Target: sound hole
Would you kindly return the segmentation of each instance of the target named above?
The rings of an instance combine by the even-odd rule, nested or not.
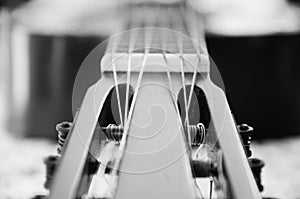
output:
[[[206,97],[204,91],[200,88],[196,86],[194,86],[192,96],[188,113],[189,123],[191,125],[195,125],[199,123],[203,123],[206,128],[208,127],[210,123],[211,117]],[[182,122],[184,123],[186,115],[185,101],[184,98],[184,90],[182,87],[178,95],[177,102]],[[190,93],[191,85],[185,86],[186,90],[186,102],[188,102]]]
[[[110,124],[114,124],[118,125],[121,124],[119,107],[118,103],[118,99],[116,89],[115,87],[110,90],[110,91],[105,101],[99,117],[98,120],[99,124],[101,127],[105,127],[109,125]],[[119,86],[118,84],[119,96],[120,104],[121,108],[121,112],[123,121],[124,121],[125,115],[126,94],[126,84],[120,84]],[[130,85],[129,87],[129,94],[127,114],[129,112],[131,104],[134,91],[132,87]]]

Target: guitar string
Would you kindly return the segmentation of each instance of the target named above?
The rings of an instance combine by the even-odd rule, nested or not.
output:
[[[133,105],[130,108],[129,114],[127,119],[131,118],[133,110],[138,93],[145,66],[149,51],[148,45],[147,45],[152,39],[153,33],[149,34],[149,32],[145,30],[144,34],[145,38],[145,51],[143,57],[141,70],[140,70],[137,82],[136,92],[134,94],[132,102]],[[184,91],[184,95],[186,112],[186,120],[188,126],[187,102],[186,101],[187,96],[185,86],[185,78],[183,68],[183,48],[181,44],[177,42],[177,47],[180,53],[181,63],[180,61],[181,68],[182,82]],[[125,141],[128,134],[129,121],[128,123],[126,119],[126,121],[124,131],[124,133],[120,146],[121,151],[123,151],[125,147],[126,141]],[[169,71],[167,73],[169,74],[168,76],[170,85],[172,85],[171,82],[171,78]],[[129,87],[126,89],[126,98],[127,100],[129,89],[128,91]],[[167,61],[166,58],[165,53],[163,53],[165,61]],[[190,133],[188,131],[189,138],[189,142],[191,141],[190,137]],[[130,70],[127,70],[127,74],[128,72]]]
[[[119,111],[119,115],[122,128],[123,126],[123,122],[122,111],[120,101],[120,97],[118,85],[117,74],[116,69],[115,60],[113,60],[113,58],[115,54],[116,49],[120,42],[120,36],[118,35],[113,44],[112,49],[111,62],[112,60],[113,73],[115,88],[117,96],[117,102]]]
[[[189,146],[191,146],[191,134],[189,126],[189,110],[187,100],[187,93],[186,82],[184,70],[184,66],[185,64],[183,54],[183,44],[184,36],[180,34],[181,42],[177,44],[179,44],[180,60],[181,71],[182,77],[182,82],[184,95],[185,113],[186,114],[185,119],[186,129],[188,134],[188,138]],[[181,15],[180,20],[177,21],[182,24],[179,26],[183,29],[181,30],[184,31],[184,25],[183,16]],[[183,13],[178,12],[181,14],[182,14]]]
[[[185,117],[185,122],[187,126],[186,131],[187,129],[188,134],[189,146],[191,146],[191,132],[190,132],[188,127],[189,125],[189,117],[188,112],[189,114],[189,108],[187,105],[187,94],[185,82],[185,78],[183,70],[184,63],[183,52],[183,48],[182,43],[183,45],[183,39],[182,41],[177,43],[177,47],[179,47],[180,59],[181,72],[181,76],[183,87],[184,96],[185,112],[186,116]],[[198,191],[198,195],[199,193],[200,198],[204,199],[204,196],[199,186],[198,187],[196,180],[195,182],[196,188]],[[184,29],[182,31],[186,30],[184,28],[185,25],[184,22],[184,16],[182,12],[180,12],[182,21],[181,27]],[[190,94],[191,92],[193,90],[190,90]],[[179,9],[182,8],[181,6]],[[192,65],[191,62],[190,64]],[[177,21],[179,21],[178,19]],[[182,36],[181,34],[180,36]],[[176,41],[178,41],[177,39]],[[181,38],[182,40],[182,37]]]
[[[139,73],[136,85],[136,88],[135,92],[133,96],[132,105],[131,105],[128,118],[131,118],[132,116],[133,109],[135,105],[137,97],[139,92],[141,81],[143,76],[144,70],[148,56],[149,52],[149,47],[151,43],[153,34],[153,31],[147,31],[145,30],[150,30],[145,28],[142,30],[144,30],[143,35],[144,33],[144,55],[143,55],[141,68]],[[127,128],[125,129],[124,130],[124,136],[122,137],[126,137],[124,139],[127,137],[129,124],[130,121],[128,121],[125,126]],[[145,10],[146,8],[147,7],[142,8]],[[120,145],[121,149],[125,146],[121,147]],[[146,15],[145,18],[147,18]],[[123,145],[125,144],[124,142]],[[141,31],[140,29],[139,31]]]
[[[128,122],[127,121],[128,118],[126,116],[126,121],[124,121],[124,128],[122,137],[120,143],[119,149],[120,149],[116,155],[116,161],[113,166],[113,168],[112,175],[116,175],[119,167],[122,156],[122,152],[123,152],[122,148],[124,148],[123,145],[126,146],[122,143],[125,143],[126,139],[125,140],[126,135],[125,130]],[[127,12],[129,12],[130,18],[130,27],[131,27],[135,24],[137,24],[137,20],[131,20],[136,18],[134,14],[135,13],[140,11],[133,5],[128,8]],[[127,69],[127,73],[126,97],[127,103],[126,101],[125,104],[125,115],[127,115],[126,106],[127,104],[127,110],[128,108],[127,102],[128,104],[127,96],[128,98],[129,96],[129,86],[128,81],[130,81],[129,77],[128,79],[128,74],[131,74],[131,67],[128,63]],[[131,63],[131,57],[132,56],[128,57],[128,58]],[[133,9],[137,10],[135,11],[137,12],[132,12]],[[127,31],[131,31],[130,29]],[[135,40],[132,41],[136,42]],[[129,47],[130,49],[130,46]]]
[[[197,44],[195,44],[192,40],[193,45],[196,50],[197,56],[198,56],[197,63],[196,63],[192,79],[192,84],[190,90],[190,94],[188,102],[188,108],[190,108],[190,107],[192,96],[194,89],[196,81],[197,73],[197,69],[199,64],[201,60],[200,52],[198,47]],[[194,33],[196,42],[200,41],[199,40],[197,25],[196,20],[195,22],[195,18],[194,21],[193,25],[196,27]],[[200,121],[200,118],[199,119]]]
[[[114,61],[113,57],[120,42],[120,35],[118,35],[113,38],[114,39],[109,40],[109,44],[111,44],[111,55],[112,61],[111,59],[111,64],[113,68],[113,73],[115,89],[116,89],[117,99],[119,114],[121,124],[122,128],[124,124],[123,123],[122,113],[120,101],[120,96],[118,86],[117,74],[116,70],[115,59]],[[101,177],[102,176],[104,180],[107,185],[112,186],[112,185],[109,181],[108,177],[101,173]]]
[[[187,29],[190,33],[191,37],[197,42],[199,42],[199,36],[197,20],[197,15],[195,11],[190,12],[181,12],[184,13],[188,13],[189,17],[188,21],[192,22],[190,23],[186,23],[187,24],[189,24]],[[193,75],[191,88],[190,89],[190,93],[188,103],[188,109],[190,109],[191,100],[192,98],[192,94],[194,90],[195,82],[197,73],[197,69],[196,67],[195,69]],[[197,68],[199,63],[201,58],[200,55],[200,51],[196,44],[192,41],[194,49],[195,49],[198,57],[196,66]],[[212,197],[212,193],[213,183],[212,179],[210,179],[209,194],[209,198],[211,199]],[[192,28],[190,24],[194,27],[194,31],[192,31]],[[184,18],[186,22],[187,22],[187,18],[185,16]],[[201,117],[201,115],[198,116]],[[201,145],[199,148],[200,149]],[[194,16],[191,16],[192,15]],[[200,121],[200,118],[199,119]]]
[[[188,104],[188,109],[190,109],[191,102],[193,91],[194,93],[194,88],[196,80],[197,74],[197,68],[201,59],[200,49],[199,49],[198,45],[199,39],[199,35],[197,19],[197,14],[194,10],[190,9],[190,12],[185,11],[181,10],[182,14],[186,17],[182,18],[185,20],[185,24],[187,24],[187,30],[189,31],[190,35],[192,38],[191,40],[194,49],[198,58],[194,70],[192,80],[192,82],[189,95]],[[210,180],[209,197],[211,199],[212,197],[212,180]],[[200,192],[200,189],[198,185],[196,184],[199,190]],[[199,121],[201,116],[202,115],[199,115]],[[201,146],[201,144],[198,149],[199,150]],[[193,38],[195,41],[192,40]],[[186,18],[189,17],[188,19]]]
[[[128,108],[129,88],[130,76],[131,70],[130,72],[131,56],[131,51],[134,47],[131,42],[132,40],[134,41],[136,40],[131,38],[137,38],[131,36],[129,42],[132,45],[129,45],[128,54],[128,61],[127,76],[126,95],[125,112],[125,116],[124,124],[126,120],[126,124],[127,122],[127,112]],[[137,95],[139,90],[139,86],[141,81],[145,65],[149,51],[149,48],[146,48],[145,51],[143,58],[142,64],[142,68],[139,74],[139,76],[137,84],[137,90],[132,103],[135,104],[136,98]],[[117,94],[118,101],[118,105],[120,114],[121,125],[123,126],[122,120],[123,122],[122,115],[120,101],[120,97],[118,87],[116,70],[115,63],[113,63],[114,80]],[[182,47],[180,44],[179,47],[181,62],[181,66],[182,72],[181,70],[182,76],[182,82],[185,88],[183,68],[183,58]],[[170,73],[168,69],[167,68],[167,73],[169,82],[171,89],[171,91],[173,91],[172,86],[172,82]],[[163,50],[163,56],[166,63],[168,64],[168,62],[165,54],[165,50]],[[119,45],[117,45],[112,48],[113,55],[115,52],[115,47]],[[185,95],[185,107],[186,105],[186,91],[184,91]],[[145,44],[148,43],[146,38]],[[132,106],[131,108],[130,113],[132,113]],[[188,110],[186,107],[186,114]],[[146,31],[145,33],[145,39],[146,37]],[[200,193],[202,192],[199,189]],[[153,36],[153,34],[150,35]],[[116,43],[118,42],[113,42]],[[186,118],[187,120],[187,115]],[[125,128],[124,131],[125,133]]]
[[[143,55],[141,68],[139,73],[136,85],[136,90],[133,96],[132,105],[130,108],[130,112],[132,112],[134,105],[135,107],[135,103],[139,90],[141,81],[143,76],[145,64],[148,57],[149,51],[149,47],[152,40],[153,33],[152,30],[151,30],[150,34],[149,31],[145,31],[149,29],[146,29],[144,26],[144,33],[143,31],[144,37],[144,55]],[[143,8],[139,8],[142,9],[145,11],[146,7],[146,6]],[[147,18],[146,15],[145,18]],[[139,31],[141,31],[140,29]],[[124,130],[125,132],[125,129]]]
[[[185,81],[184,68],[183,50],[183,43],[182,36],[181,34],[179,38],[178,35],[179,33],[176,34],[174,33],[175,34],[177,38],[175,39],[176,41],[176,45],[179,53],[180,59],[181,74],[181,78],[184,95],[185,116],[184,125],[186,125],[185,128],[187,130],[189,147],[191,146],[191,136],[189,128],[188,129],[189,123],[189,119],[187,107],[187,97]],[[177,15],[173,13],[173,12],[169,7],[169,11],[171,11],[172,18],[173,16],[176,20],[174,21],[179,22],[180,20],[180,19]],[[173,25],[174,27],[174,25],[171,21],[171,29]],[[176,30],[176,24],[174,28],[174,30]]]
[[[133,19],[136,19],[138,15],[136,14],[131,14],[130,18],[129,27],[129,39],[128,56],[127,75],[126,87],[126,91],[125,112],[125,122],[127,122],[129,101],[130,78],[131,72],[132,56],[132,52],[134,49],[136,43],[136,39],[138,35],[139,31],[135,30],[132,30],[134,25],[136,25],[137,22],[133,22],[132,23]],[[131,7],[130,13],[134,13],[132,10],[134,9]],[[138,14],[140,14],[139,12]]]
[[[187,31],[189,32],[189,35],[193,38],[190,40],[196,53],[197,57],[198,58],[195,66],[191,65],[194,67],[193,77],[192,78],[192,82],[189,94],[188,103],[188,109],[189,111],[190,107],[192,96],[194,92],[194,88],[197,75],[197,68],[201,58],[200,57],[200,51],[198,47],[196,41],[197,43],[199,38],[198,33],[198,27],[197,25],[195,11],[191,10],[189,10],[190,12],[183,11],[183,9],[181,9],[181,12],[183,16],[183,20],[185,21]],[[190,24],[192,24],[192,28],[191,26]],[[195,16],[190,16],[193,15]],[[192,40],[194,39],[195,41]],[[186,7],[185,9],[187,9]],[[188,20],[187,18],[188,16]],[[189,20],[189,24],[188,22]]]
[[[171,66],[169,63],[167,56],[166,57],[167,41],[168,39],[167,30],[163,29],[163,30],[159,29],[161,41],[162,54],[164,61],[167,67],[166,68],[166,72],[169,84],[170,90],[170,92],[169,92],[172,99],[172,101],[176,110],[176,112],[179,118],[180,118],[180,112],[178,106],[176,102],[176,98],[175,93],[173,89],[172,82],[171,74],[169,68]],[[165,20],[164,22],[166,23],[160,23],[161,27],[170,28],[170,20],[171,19],[170,17],[166,17],[168,20],[169,21]],[[161,15],[161,14],[165,12],[159,12],[157,16]],[[165,17],[165,15],[161,16],[159,17]],[[164,21],[162,20],[159,22],[163,22]]]
[[[144,45],[145,45],[143,58],[142,59],[142,63],[140,71],[138,77],[136,85],[136,89],[134,95],[133,93],[133,98],[131,107],[130,107],[128,116],[128,120],[125,124],[122,138],[120,144],[119,148],[120,150],[119,156],[116,160],[116,167],[119,167],[121,161],[122,155],[121,153],[123,153],[126,145],[126,141],[128,136],[129,131],[129,127],[130,123],[133,113],[133,109],[134,109],[138,93],[139,93],[139,89],[141,81],[143,76],[144,70],[148,56],[149,50],[149,44],[147,43],[151,43],[152,39],[152,31],[149,33],[144,27]],[[116,169],[114,169],[115,172],[113,173],[116,173]],[[145,9],[147,7],[144,7],[144,11]]]
[[[170,66],[167,59],[166,54],[167,44],[167,40],[168,38],[165,30],[159,30],[161,34],[160,33],[161,42],[162,54],[164,61],[167,66],[166,68],[166,72],[168,79],[170,88],[172,93],[171,92],[171,96],[173,100],[174,102],[175,100],[173,96],[174,91],[173,90],[171,75],[169,69]],[[162,27],[167,27],[166,23],[161,23]],[[162,12],[157,13],[160,14],[164,12]],[[165,16],[161,16],[159,17],[163,17]],[[170,20],[169,16],[168,19]],[[163,22],[163,20],[160,21]]]

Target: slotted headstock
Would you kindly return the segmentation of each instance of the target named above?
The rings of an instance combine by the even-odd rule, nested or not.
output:
[[[50,190],[50,199],[92,198],[91,193],[103,198],[125,199],[150,198],[166,198],[191,199],[204,197],[197,180],[201,177],[214,182],[214,195],[218,198],[235,198],[256,199],[260,197],[252,175],[230,110],[224,92],[212,83],[209,77],[209,59],[199,14],[185,4],[180,3],[174,5],[144,4],[128,6],[124,15],[125,19],[119,33],[109,39],[106,53],[101,62],[102,75],[100,80],[89,88],[76,118],[68,143],[64,150],[53,184]],[[90,157],[100,163],[100,167],[94,177],[86,171]],[[98,192],[105,189],[106,193]],[[103,139],[104,134],[107,139]]]

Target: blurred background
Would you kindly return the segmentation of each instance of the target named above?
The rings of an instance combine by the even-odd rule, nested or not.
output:
[[[0,198],[29,198],[37,194],[46,192],[43,187],[45,171],[42,158],[55,152],[57,135],[54,126],[61,121],[72,121],[72,95],[74,82],[81,63],[91,50],[114,33],[119,15],[117,7],[126,1],[114,0],[107,1],[91,0],[82,1],[78,0],[1,0],[0,5],[0,120]],[[206,37],[209,53],[222,75],[231,109],[238,123],[247,123],[255,128],[253,148],[254,155],[266,161],[266,167],[263,172],[264,195],[282,198],[300,198],[300,193],[297,189],[300,185],[300,77],[300,0],[254,0],[250,1],[230,0],[192,0],[188,2],[203,15],[206,30]],[[160,0],[165,3],[171,3],[177,0]]]

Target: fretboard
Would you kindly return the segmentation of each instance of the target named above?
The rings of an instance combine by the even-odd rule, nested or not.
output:
[[[136,4],[127,6],[124,10],[124,20],[120,31],[121,33],[111,39],[107,48],[107,52],[120,53],[145,53],[147,49],[151,53],[171,53],[196,54],[206,54],[207,51],[204,39],[203,27],[201,17],[195,10],[182,3],[178,3],[169,5],[161,4],[156,4]]]
[[[128,6],[124,10],[124,20],[120,29],[119,33],[111,37],[108,42],[106,53],[101,62],[101,71],[106,72],[139,72],[142,68],[138,67],[143,65],[142,72],[160,72],[166,69],[163,67],[157,67],[157,65],[167,65],[172,66],[173,71],[177,72],[181,71],[187,73],[193,73],[197,72],[206,73],[209,71],[209,60],[204,35],[203,27],[201,17],[196,11],[182,3],[172,4],[173,5],[150,4],[136,4]]]

